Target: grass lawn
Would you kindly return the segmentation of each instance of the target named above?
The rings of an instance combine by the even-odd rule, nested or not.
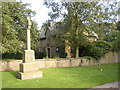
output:
[[[43,70],[44,76],[43,78],[39,78],[28,80],[20,80],[15,77],[15,76],[17,72],[15,71],[6,71],[2,72],[2,87],[5,88],[88,88],[99,85],[111,82],[118,81],[118,65],[120,65],[120,62],[119,64],[115,63],[117,64],[109,64],[98,66],[93,66],[79,67],[61,68],[57,68],[41,69],[42,72]],[[98,69],[102,68],[103,70],[101,71]],[[119,79],[120,81],[120,78]]]

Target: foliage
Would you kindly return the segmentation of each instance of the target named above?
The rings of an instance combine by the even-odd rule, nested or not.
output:
[[[26,24],[27,20],[26,18],[29,14],[29,16],[34,16],[35,14],[36,13],[32,11],[32,10],[28,8],[29,4],[24,4],[21,2],[2,2],[2,30],[2,53],[14,53],[14,54],[18,53],[22,53],[23,49],[25,49],[26,43],[26,30],[27,22]],[[38,31],[36,22],[32,21],[31,35],[32,47],[34,50],[39,40],[39,31]]]
[[[120,31],[116,30],[115,30],[113,31],[112,31],[105,35],[104,40],[111,43],[112,45],[112,50],[115,51],[120,51],[119,47],[120,49]]]
[[[91,56],[97,59],[98,59],[106,53],[112,50],[112,44],[110,42],[102,41],[95,41],[97,42],[92,42],[90,43],[86,46],[81,46],[80,49],[80,56]]]
[[[103,3],[97,2],[64,2],[60,2],[49,0],[51,1],[46,0],[44,3],[49,9],[50,7],[52,11],[48,14],[51,18],[51,22],[52,20],[53,22],[58,18],[62,18],[59,24],[58,26],[57,24],[57,31],[60,32],[59,36],[57,37],[61,37],[61,39],[65,40],[69,40],[70,45],[75,48],[76,48],[76,56],[77,58],[79,54],[78,49],[79,48],[83,45],[87,46],[88,41],[87,43],[86,36],[82,33],[85,32],[89,33],[89,31],[93,31],[97,32],[98,36],[99,36],[99,40],[102,40],[105,33],[110,31],[110,30],[114,29],[116,20],[117,11],[116,2],[107,2],[107,1]],[[111,18],[114,17],[116,18]]]
[[[18,52],[14,53],[3,53],[2,56],[3,59],[13,59],[11,60],[16,59],[22,59],[22,54]]]
[[[43,59],[46,55],[46,53],[44,52],[39,51],[35,51],[35,59]]]
[[[99,59],[103,54],[104,56],[103,49],[99,48],[101,47],[97,47],[92,43],[91,43],[85,47],[84,48],[82,51],[83,51],[83,54],[81,55],[86,56],[91,56],[97,59]]]
[[[59,56],[61,58],[66,58],[65,47],[65,45],[61,45],[60,47]]]
[[[118,21],[116,26],[118,31],[119,29],[120,31],[120,21]],[[119,11],[119,13],[120,13],[120,12]]]
[[[112,46],[113,44],[112,50],[115,51],[119,52],[120,50],[120,32],[119,30],[116,40],[113,42]]]
[[[119,34],[119,31],[115,30],[113,31],[112,31],[108,33],[104,36],[104,40],[108,42],[114,42],[117,38]]]
[[[118,71],[118,67],[120,64],[116,63],[117,64],[109,64],[97,66],[79,67],[61,68],[54,68],[44,69],[40,70],[43,71],[44,75],[44,77],[43,78],[39,78],[28,80],[21,80],[16,78],[16,73],[18,72],[12,71],[2,72],[2,87],[5,88],[37,88],[89,88],[100,85],[113,82],[120,80],[120,78],[118,78],[119,73]],[[102,71],[98,69],[103,69]]]
[[[90,59],[94,57],[88,56],[84,56],[82,57],[90,60]]]
[[[104,41],[98,41],[94,42],[94,43],[96,47],[99,47],[104,50],[102,51],[105,53],[109,51],[111,51],[112,47],[112,44],[108,42]]]

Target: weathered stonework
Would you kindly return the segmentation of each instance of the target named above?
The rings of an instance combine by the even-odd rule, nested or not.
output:
[[[91,60],[87,59],[82,59],[81,62],[81,66],[88,66],[89,65],[89,61]]]
[[[58,68],[63,67],[70,67],[85,66],[98,65],[112,63],[116,63],[120,62],[120,57],[119,59],[120,55],[120,52],[119,54],[114,52],[115,53],[110,53],[112,52],[108,53],[104,56],[102,57],[98,60],[93,59],[93,58],[89,60],[90,59],[78,58],[79,59],[74,58],[56,59],[47,59],[43,60],[45,59],[37,60],[33,63],[35,64],[29,64],[28,63],[26,64],[21,64],[25,67],[28,67],[31,68],[31,65],[33,68],[34,66],[33,70],[37,70],[38,67],[38,69],[45,68],[55,68],[60,67]],[[0,71],[12,71],[10,70],[18,71],[20,69],[19,64],[23,63],[22,62],[22,60],[15,60],[11,61],[0,61],[0,65],[3,67],[0,67]],[[30,71],[26,69],[21,71],[24,71],[22,72],[26,71]],[[28,66],[26,65],[28,64],[29,65]],[[31,70],[33,69],[31,69],[29,69]]]
[[[59,64],[56,66],[61,67],[70,67],[70,60],[58,60],[57,64]]]
[[[39,60],[41,61],[36,61],[38,64],[38,68],[46,68],[46,60]]]
[[[36,61],[35,60],[35,56],[33,55],[35,55],[34,50],[24,50],[23,63],[28,63]]]
[[[43,75],[42,71],[36,71],[32,72],[28,72],[24,73],[21,72],[17,73],[17,77],[22,80],[31,79],[36,78],[43,77]]]
[[[20,66],[20,72],[24,72],[23,73],[36,71],[40,68],[38,68],[38,63],[34,62],[32,63],[21,63]]]
[[[71,67],[76,67],[81,66],[81,59],[78,59],[74,60],[76,59],[71,59]]]
[[[57,66],[57,61],[55,60],[50,60],[46,62],[46,68],[56,68]]]
[[[42,71],[39,71],[38,63],[36,62],[35,61],[34,50],[25,50],[24,53],[23,59],[23,63],[21,63],[19,64],[19,68],[20,72],[17,73],[17,77],[22,80],[28,79],[39,78],[43,77],[43,75]]]

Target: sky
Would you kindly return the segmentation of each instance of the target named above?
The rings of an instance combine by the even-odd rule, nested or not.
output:
[[[48,9],[44,4],[43,6],[43,1],[45,0],[22,0],[23,3],[30,3],[31,5],[31,7],[28,7],[37,13],[36,14],[33,18],[32,16],[31,19],[37,22],[39,30],[41,28],[42,24],[43,23],[50,18],[48,15],[48,11],[49,13],[51,9]],[[19,1],[21,0],[16,0]]]
[[[23,3],[30,3],[31,5],[31,7],[28,7],[37,13],[36,14],[34,17],[31,17],[32,20],[36,21],[38,25],[38,29],[40,29],[42,25],[46,20],[50,19],[49,15],[48,17],[48,11],[49,13],[51,9],[48,8],[44,5],[43,4],[44,0],[22,0]],[[117,0],[117,2],[120,1],[120,0]],[[21,0],[16,0],[19,1]]]

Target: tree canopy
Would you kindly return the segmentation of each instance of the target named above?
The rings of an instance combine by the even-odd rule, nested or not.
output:
[[[34,12],[30,9],[27,7],[31,4],[24,4],[21,2],[2,2],[2,53],[22,53],[22,50],[26,48],[25,45],[26,47],[26,32],[27,20],[26,18],[28,15],[32,17],[33,16],[35,15],[35,12]],[[34,21],[32,21],[31,35],[32,47],[34,50],[36,46],[39,41],[39,31],[37,27],[37,23]]]
[[[112,31],[110,30],[114,30],[116,21],[117,19],[117,2],[111,2],[107,1],[103,3],[101,2],[63,2],[65,1],[59,2],[51,0],[45,0],[44,4],[49,8],[53,9],[52,10],[48,15],[51,17],[51,21],[56,22],[56,21],[58,18],[62,18],[61,23],[58,27],[58,32],[63,32],[62,34],[60,33],[61,38],[62,36],[62,40],[64,37],[64,40],[69,40],[70,45],[75,47],[76,49],[76,57],[78,57],[78,52],[79,52],[78,48],[82,45],[82,46],[86,46],[88,42],[87,41],[86,36],[82,33],[85,32],[90,33],[88,32],[93,31],[97,33],[98,34],[98,38],[99,40],[103,40],[103,37],[105,33]]]

